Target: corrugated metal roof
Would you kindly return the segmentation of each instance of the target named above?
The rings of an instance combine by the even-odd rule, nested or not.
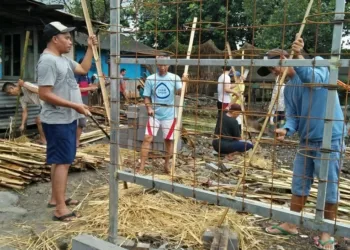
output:
[[[16,97],[12,96],[8,96],[6,95],[2,92],[0,92],[0,130],[8,129],[10,124],[11,118],[9,117],[14,117],[15,113],[16,105]],[[38,115],[40,111],[40,106],[38,105],[28,105],[28,114],[27,125],[34,125],[35,123],[35,119]],[[19,107],[19,112],[16,123],[19,127],[21,123],[22,110],[20,105]],[[1,81],[0,84],[0,89],[1,89],[5,81]]]

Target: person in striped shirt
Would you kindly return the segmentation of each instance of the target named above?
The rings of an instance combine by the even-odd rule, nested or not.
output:
[[[42,105],[42,101],[39,99],[38,90],[38,86],[35,85],[29,82],[25,82],[20,79],[17,84],[10,82],[6,82],[3,86],[1,90],[10,96],[17,96],[20,92],[20,99],[19,99],[22,109],[22,120],[21,124],[19,128],[23,132],[25,129],[28,116],[28,104]],[[40,136],[40,143],[46,144],[46,139],[42,127],[39,115],[36,118],[36,122]]]

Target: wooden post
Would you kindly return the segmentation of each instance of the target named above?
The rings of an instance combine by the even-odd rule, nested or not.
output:
[[[26,60],[28,48],[28,46],[30,35],[30,31],[26,31],[25,41],[24,46],[23,52],[20,69],[20,79],[23,80],[25,72]],[[18,112],[20,100],[21,92],[22,92],[20,87],[19,90],[19,92],[17,96],[16,102],[16,106],[15,111],[14,121],[11,125],[11,129],[9,130],[13,133],[10,133],[10,139],[14,139],[16,129],[17,125],[16,123],[17,121]]]
[[[187,82],[183,82],[180,99],[178,114],[176,122],[174,137],[174,148],[171,171],[171,175],[174,175],[175,171],[176,160],[177,152],[177,145],[179,140],[182,117],[183,110],[184,96],[186,90],[187,84]],[[196,16],[193,20],[191,33],[190,38],[190,40],[186,59],[190,59],[193,43],[195,32],[197,22],[197,18]],[[188,74],[189,65],[186,65],[184,71],[184,75]]]
[[[93,54],[97,70],[103,98],[104,104],[105,107],[108,120],[110,123],[110,108],[108,96],[105,85],[105,78],[104,78],[101,64],[101,60],[100,60],[97,48],[95,45],[92,46]],[[90,36],[94,35],[93,28],[92,30],[92,25],[89,14],[88,9],[86,2],[86,0],[81,0],[82,7],[86,24],[88,31],[88,35]]]
[[[249,163],[251,163],[262,136],[266,128],[268,121],[269,120],[272,113],[273,107],[275,105],[276,101],[278,98],[282,84],[285,82],[286,75],[288,70],[285,70],[279,82],[277,95],[275,97],[272,101],[267,114],[259,135],[257,141],[255,142],[251,156],[249,160]],[[299,31],[296,36],[296,38],[300,38],[303,32],[305,25],[307,16],[309,15],[313,2],[313,0],[310,0],[302,23]],[[294,55],[294,51],[291,51],[291,53],[288,59],[292,59]]]

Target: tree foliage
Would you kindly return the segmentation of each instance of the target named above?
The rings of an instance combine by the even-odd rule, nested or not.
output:
[[[137,11],[139,18],[138,17],[137,28],[140,30],[139,39],[147,45],[151,46],[157,43],[160,49],[166,47],[177,39],[181,43],[188,44],[193,18],[196,17],[202,21],[197,24],[198,31],[196,31],[195,44],[203,43],[211,38],[220,49],[224,49],[225,41],[228,40],[234,49],[236,41],[242,41],[247,35],[244,28],[231,28],[246,25],[246,19],[243,10],[242,1],[238,1],[214,0],[202,2],[193,1],[193,2],[184,1],[183,3],[175,4],[169,0],[145,0]]]
[[[260,48],[269,49],[278,47],[286,49],[290,48],[295,36],[299,30],[302,21],[309,1],[291,0],[280,1],[278,0],[261,0],[257,1],[251,0],[244,0],[244,10],[247,16],[256,28],[254,31],[254,45]],[[310,53],[328,53],[331,51],[332,39],[332,35],[334,24],[307,24],[302,36],[304,38],[306,51]],[[334,18],[335,0],[314,1],[310,14],[309,19],[313,21],[322,22],[329,22]],[[328,15],[312,16],[321,13],[333,13]],[[347,5],[347,11],[349,11],[349,6]],[[344,34],[348,33],[346,28]]]
[[[251,43],[257,47],[265,49],[269,49],[278,47],[286,49],[290,48],[302,21],[309,1],[303,0],[230,0],[191,1],[183,0],[174,1],[168,0],[121,0],[121,22],[124,27],[130,27],[137,32],[136,37],[142,42],[150,46],[155,46],[159,49],[165,48],[176,40],[183,44],[188,44],[193,18],[196,17],[202,21],[197,24],[194,46],[212,39],[219,49],[223,50],[227,40],[234,51],[237,43],[241,45],[245,42]],[[303,34],[306,50],[311,53],[330,53],[332,41],[333,24],[307,24]],[[315,0],[311,10],[311,15],[322,13],[330,13],[332,14],[310,17],[311,21],[329,22],[334,18],[335,0]],[[91,19],[109,23],[109,0],[86,0],[90,11]],[[67,11],[76,15],[83,16],[80,0],[40,0],[46,2],[64,4]],[[347,25],[345,27],[344,35],[349,33]],[[347,3],[345,11],[350,12],[350,7]],[[350,19],[347,15],[345,19]]]

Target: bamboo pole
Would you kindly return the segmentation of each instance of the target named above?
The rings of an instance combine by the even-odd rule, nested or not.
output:
[[[277,95],[275,97],[272,101],[272,105],[270,106],[259,135],[253,148],[251,156],[249,160],[249,164],[253,158],[260,141],[261,137],[262,137],[267,125],[269,119],[272,113],[273,107],[275,104],[277,99],[278,99],[281,87],[285,80],[287,73],[287,68],[283,73],[283,74],[279,82]],[[299,31],[296,36],[296,38],[300,38],[304,30],[307,16],[309,15],[313,2],[313,0],[310,0],[302,23]],[[292,59],[294,55],[294,51],[291,51],[289,58],[290,59]]]
[[[249,162],[248,166],[249,166],[252,160],[260,140],[266,127],[268,119],[272,112],[272,108],[276,101],[282,85],[281,84],[285,81],[286,73],[287,75],[287,70],[285,70],[281,79],[280,78],[280,83],[278,89],[278,93],[273,101],[273,104],[269,109],[268,115],[267,115],[265,119],[264,124],[261,130],[257,141],[255,145],[254,146]],[[313,2],[313,0],[310,0],[309,4],[305,13],[305,15],[301,26],[298,35],[297,33],[297,38],[300,38],[305,26],[307,16],[309,15]],[[238,181],[236,189],[233,193],[231,198],[235,197],[241,183],[245,176],[245,171],[246,167],[244,167],[242,175],[242,178]],[[219,227],[222,224],[230,208],[226,208],[219,222]],[[294,57],[294,53],[292,50],[290,57],[290,59]]]
[[[184,99],[184,95],[186,90],[187,84],[187,82],[183,82],[180,99],[178,114],[175,128],[174,139],[173,159],[172,160],[171,175],[174,175],[175,171],[176,160],[177,152],[177,147],[180,135],[180,131],[182,118]],[[194,17],[192,25],[192,27],[187,55],[186,59],[190,59],[191,51],[192,51],[193,43],[195,32],[197,21],[197,17]],[[184,71],[184,75],[188,75],[188,73],[189,65],[186,65]]]
[[[245,169],[246,169],[244,166],[242,176],[240,178],[237,184],[235,189],[232,194],[232,198],[235,197],[238,191],[243,179],[245,178]],[[227,207],[224,212],[219,221],[218,226],[219,227],[221,226],[224,221],[229,210],[229,208]]]
[[[26,62],[27,53],[28,49],[28,45],[30,36],[30,31],[26,31],[25,41],[24,46],[22,58],[21,62],[20,75],[20,79],[23,79],[24,77]],[[16,129],[16,125],[18,113],[20,99],[21,93],[21,88],[19,88],[19,92],[17,96],[15,113],[14,122],[10,125],[12,126],[11,129],[12,134],[10,134],[10,139],[14,139],[14,137]]]
[[[102,95],[107,116],[108,120],[109,123],[110,121],[110,108],[109,101],[105,85],[105,78],[104,78],[100,59],[96,45],[92,45],[92,49],[95,62],[98,74],[100,86],[101,86]],[[88,9],[86,2],[86,0],[81,0],[82,7],[86,24],[88,31],[88,35],[90,36],[94,35],[93,28],[92,30],[92,25]]]
[[[241,107],[243,112],[243,117],[241,125],[241,138],[244,138],[244,124],[247,129],[248,129],[247,119],[245,113],[244,101],[245,101],[243,96],[242,94],[240,99],[241,103]],[[236,74],[235,69],[232,65],[231,70],[233,71],[236,85],[237,84],[243,84],[244,87],[242,92],[244,92],[245,85],[244,84],[244,80],[239,80],[236,78]],[[229,59],[232,59],[232,52],[230,46],[231,45],[227,42],[226,41],[227,52],[228,50]],[[241,72],[241,76],[243,76],[244,68],[242,65]],[[242,53],[242,59],[244,59],[244,50]],[[248,131],[249,137],[251,137],[250,133]],[[240,88],[239,89],[240,91]]]
[[[245,114],[244,99],[244,94],[245,85],[242,86],[244,86],[241,97],[241,108],[243,112],[243,117],[241,125],[241,137],[243,140],[244,136],[244,124],[245,124],[247,128],[247,123]],[[243,75],[244,70],[244,66],[241,66],[241,77],[239,85],[240,84],[244,84]],[[242,60],[244,60],[244,49],[242,52]]]
[[[226,47],[228,52],[229,58],[230,59],[234,58],[232,56],[232,52],[229,42],[226,42]],[[236,75],[236,71],[234,66],[231,66],[231,70],[232,70],[234,75],[235,83],[238,83],[238,79]]]

